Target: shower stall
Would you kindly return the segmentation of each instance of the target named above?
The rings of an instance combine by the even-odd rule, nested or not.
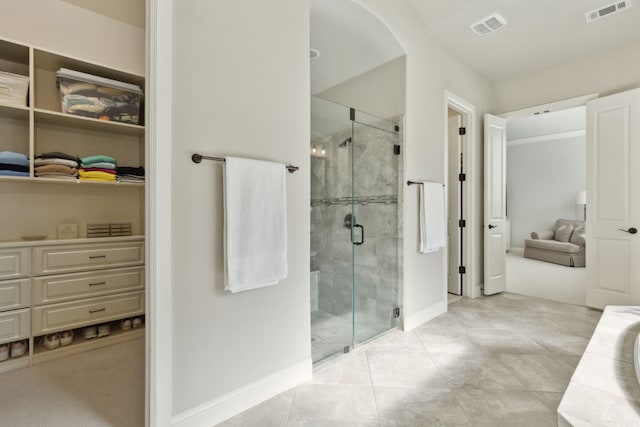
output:
[[[399,254],[400,242],[398,200],[401,157],[399,128],[397,124],[317,97],[311,98],[311,310],[312,356],[314,363],[340,353],[347,352],[355,346],[396,327],[399,314],[398,301]]]

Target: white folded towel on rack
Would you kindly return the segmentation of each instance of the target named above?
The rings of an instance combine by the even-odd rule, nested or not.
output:
[[[225,157],[224,180],[225,289],[234,292],[245,291],[275,284],[287,276],[287,234],[286,169],[284,164],[241,158]]]
[[[446,229],[444,203],[444,193],[442,183],[424,182],[419,186],[420,204],[419,208],[420,222],[420,252],[425,253],[434,252],[446,245]]]

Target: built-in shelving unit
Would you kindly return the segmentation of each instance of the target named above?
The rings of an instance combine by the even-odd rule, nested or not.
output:
[[[34,160],[38,155],[49,152],[60,152],[79,157],[105,155],[116,158],[118,166],[145,167],[145,146],[144,101],[141,102],[140,124],[104,120],[63,113],[56,71],[63,68],[145,87],[145,75],[116,69],[104,64],[93,63],[71,56],[23,43],[0,39],[0,71],[27,77],[29,83],[25,106],[0,102],[0,151],[10,151],[25,154],[30,160],[27,176],[0,176],[0,202],[3,206],[3,226],[0,230],[0,240],[20,241],[24,235],[47,235],[49,239],[55,238],[59,223],[77,223],[81,238],[88,223],[131,222],[133,234],[144,234],[144,183],[96,181],[73,179],[60,179],[50,176],[36,177]]]
[[[143,102],[139,116],[142,122],[135,124],[104,120],[63,113],[56,72],[63,68],[145,87],[145,76],[94,63],[15,41],[0,40],[0,71],[19,75],[28,78],[28,90],[25,105],[9,105],[0,98],[0,150],[25,154],[30,159],[28,176],[0,176],[0,200],[3,225],[0,230],[0,347],[14,349],[7,360],[0,361],[0,373],[94,349],[141,338],[144,334],[145,281],[144,274],[144,183],[95,181],[35,176],[34,158],[43,153],[60,152],[79,157],[105,155],[116,158],[118,166],[145,166],[145,134]],[[96,238],[86,238],[88,225],[96,223],[130,223],[132,236]],[[73,343],[52,349],[45,348],[41,341],[49,334],[64,334],[74,330]],[[109,324],[109,336],[86,339],[84,335],[85,328]],[[60,225],[76,225],[76,239],[60,232]],[[127,329],[120,324],[123,319],[136,319],[137,328]],[[18,357],[23,348],[26,353]]]
[[[46,179],[36,178],[34,173],[33,160],[40,153],[58,151],[82,157],[99,154],[109,155],[116,158],[120,166],[144,166],[144,141],[145,129],[144,124],[132,124],[97,119],[62,113],[59,90],[56,73],[60,68],[64,68],[137,85],[144,88],[145,76],[119,70],[27,45],[4,40],[0,40],[0,71],[26,76],[29,80],[29,91],[26,106],[4,105],[0,102],[0,151],[13,151],[25,154],[31,159],[30,177],[0,177],[0,182],[13,182],[20,179],[30,183],[67,184],[67,180]],[[88,185],[114,185],[114,183],[104,183],[93,181],[82,182]],[[144,184],[128,184],[125,186],[144,187]],[[145,117],[142,111],[140,117]]]

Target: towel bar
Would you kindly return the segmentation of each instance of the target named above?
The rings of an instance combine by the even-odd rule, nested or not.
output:
[[[407,183],[408,186],[415,185],[423,185],[423,182],[420,182],[408,180]],[[445,185],[446,184],[442,184],[443,188]]]
[[[197,154],[193,154],[191,158],[194,163],[201,163],[202,160],[211,160],[216,161],[225,162],[225,158],[218,157],[206,156],[199,154],[195,153]],[[290,165],[286,165],[285,167],[286,167],[289,173],[293,173],[298,170],[299,170],[299,167]]]

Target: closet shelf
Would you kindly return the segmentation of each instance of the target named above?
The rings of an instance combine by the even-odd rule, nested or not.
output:
[[[0,117],[7,118],[15,120],[23,120],[27,121],[29,118],[29,108],[27,107],[8,105],[0,104]]]
[[[72,128],[106,132],[140,137],[144,136],[145,130],[144,126],[112,121],[108,121],[47,110],[35,108],[34,110],[36,122],[62,126],[67,126]]]
[[[86,339],[75,335],[73,343],[67,346],[59,347],[55,349],[49,350],[42,348],[40,342],[40,336],[34,338],[33,365],[62,357],[80,353],[87,351],[137,339],[145,336],[144,327],[133,329],[126,331],[112,330],[109,336],[98,338]]]
[[[91,185],[114,186],[137,187],[144,188],[144,183],[122,182],[104,182],[96,181],[70,180],[50,178],[26,177],[0,176],[0,182],[29,183],[52,184],[79,185]]]
[[[19,358],[8,359],[0,363],[0,373],[8,372],[12,370],[29,366],[29,358],[28,353],[23,356],[17,357]]]

